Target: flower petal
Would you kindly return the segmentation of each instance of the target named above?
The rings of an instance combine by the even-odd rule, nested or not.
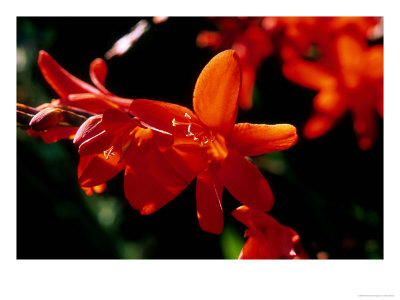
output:
[[[304,136],[309,139],[313,139],[321,136],[330,130],[334,124],[336,119],[335,117],[330,116],[322,114],[316,114],[309,119],[306,124],[303,131],[304,132]]]
[[[27,130],[28,134],[34,137],[36,137],[40,136],[45,143],[53,143],[63,139],[74,139],[74,138],[76,131],[77,133],[78,127],[74,127],[56,126],[57,127],[50,128],[46,130],[42,131]]]
[[[226,50],[215,56],[205,67],[199,76],[195,86],[193,98],[193,106],[194,110],[201,121],[203,123],[211,129],[214,129],[223,134],[228,134],[232,129],[236,119],[238,107],[238,98],[240,90],[241,80],[241,73],[238,55],[232,50]]]
[[[270,125],[260,124],[239,123],[234,125],[234,129],[230,138],[230,146],[243,155],[248,156],[254,156],[276,151],[280,151],[288,148],[295,144],[298,139],[295,126],[287,124]]]
[[[100,91],[95,88],[72,75],[63,68],[45,51],[41,50],[39,54],[38,64],[46,80],[52,87],[57,93],[60,97],[65,98],[70,94],[87,93],[100,94]]]
[[[75,146],[79,147],[82,143],[98,134],[103,131],[102,122],[101,124],[102,116],[103,115],[95,115],[86,120],[79,128],[76,134],[73,142]]]
[[[267,211],[271,209],[274,202],[274,198],[270,186],[257,168],[234,150],[231,150],[228,156],[223,163],[219,172],[218,177],[223,184],[234,197],[240,202],[252,208],[259,209],[263,211]]]
[[[164,176],[160,176],[160,173],[156,174],[152,174],[148,167],[148,162],[152,160],[152,156],[145,153],[136,152],[133,163],[132,160],[127,166],[125,170],[125,178],[124,182],[125,190],[125,195],[132,207],[136,209],[140,210],[141,214],[150,214],[162,207],[175,198],[187,185],[168,185],[172,182],[164,182]],[[158,171],[163,172],[162,167]]]
[[[184,123],[193,122],[198,122],[198,120],[194,113],[189,109],[183,106],[178,105],[166,102],[142,99],[137,99],[132,102],[129,111],[130,113],[138,118],[143,122],[154,127],[165,131],[171,133],[176,131],[180,129],[187,130],[187,126],[173,126],[173,120],[175,119],[176,122]]]
[[[250,229],[245,232],[249,237],[244,246],[240,255],[240,259],[284,259],[293,258],[297,255],[294,250],[295,244],[299,242],[299,237],[295,231],[281,224],[271,216],[258,210],[251,209],[245,206],[241,206],[231,213],[236,219],[246,225]]]
[[[128,113],[120,110],[114,109],[109,109],[103,113],[103,119],[102,117],[103,126],[105,130],[110,131],[120,129],[125,126],[130,126],[135,125],[136,121],[130,117]]]
[[[215,176],[212,175],[210,171],[204,171],[197,176],[196,190],[197,210],[197,214],[201,229],[205,231],[216,234],[220,234],[223,229],[223,220],[222,197],[223,185],[217,182]]]
[[[90,75],[91,79],[94,84],[102,93],[107,94],[111,94],[104,86],[107,73],[107,66],[104,60],[100,58],[97,58],[91,63],[90,68]]]
[[[360,75],[363,73],[366,62],[367,56],[365,51],[366,49],[366,43],[360,38],[356,38],[353,36],[346,34],[341,34],[335,41],[334,45],[336,50],[338,65],[338,69],[341,72],[343,79],[345,85],[350,88],[354,88],[360,84]]]
[[[119,105],[111,101],[110,97],[88,93],[83,93],[79,94],[70,94],[67,98],[61,99],[62,104],[69,105],[80,108],[93,113],[102,113],[108,109],[119,109],[120,107]]]
[[[313,104],[316,110],[319,112],[332,116],[340,117],[345,111],[348,107],[344,96],[335,89],[325,88],[320,90],[320,92],[314,97]]]
[[[253,102],[253,94],[255,79],[255,73],[254,69],[249,67],[247,68],[243,67],[242,78],[242,83],[239,101],[240,108],[244,110],[249,110],[252,108]]]
[[[358,141],[359,147],[363,150],[367,150],[371,148],[375,142],[377,137],[377,129],[378,127],[376,114],[372,111],[369,111],[361,109],[357,109],[353,111],[353,117],[354,119],[353,124],[354,130],[358,137]]]
[[[113,154],[106,157],[103,153],[96,155],[81,156],[78,168],[78,181],[81,186],[86,187],[91,187],[95,186],[100,185],[111,179],[124,169],[125,165],[124,161],[120,161],[121,156],[117,153]]]
[[[283,72],[286,77],[291,80],[298,84],[314,90],[319,90],[325,87],[333,88],[336,84],[336,78],[329,71],[314,63],[305,61],[298,59],[294,59],[283,65]]]
[[[185,180],[188,184],[202,171],[207,167],[208,163],[208,157],[201,147],[196,146],[174,145],[162,152],[163,157],[168,161]]]

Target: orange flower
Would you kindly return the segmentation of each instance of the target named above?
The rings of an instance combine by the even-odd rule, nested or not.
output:
[[[375,29],[379,24],[379,18],[373,17],[281,17],[276,19],[276,28],[281,28],[283,32],[281,44],[281,55],[284,60],[288,60],[296,58],[320,56],[322,61],[327,57],[331,57],[333,39],[342,34],[347,34],[360,37],[366,40],[370,36],[372,36]]]
[[[377,135],[377,111],[383,118],[383,45],[378,45],[368,48],[366,42],[361,38],[346,34],[342,34],[335,39],[332,44],[332,55],[324,60],[323,65],[318,62],[310,62],[299,59],[294,59],[286,63],[283,68],[284,74],[291,80],[306,87],[319,91],[314,100],[315,113],[305,126],[304,133],[307,138],[315,138],[325,134],[346,111],[350,111],[353,115],[354,129],[357,135],[360,148],[365,150],[370,148],[375,142]]]
[[[291,125],[284,124],[278,125],[253,124],[243,123],[235,124],[238,107],[238,100],[241,82],[241,73],[238,56],[233,50],[227,50],[217,55],[208,63],[199,76],[194,90],[193,103],[194,112],[182,106],[150,100],[136,100],[132,103],[130,112],[147,124],[173,134],[174,142],[171,148],[180,153],[186,153],[192,155],[195,160],[202,160],[205,154],[208,162],[197,177],[197,212],[201,228],[206,231],[218,234],[223,230],[222,197],[222,192],[224,185],[232,195],[243,204],[265,211],[270,210],[274,201],[272,192],[266,180],[254,165],[247,160],[245,156],[259,155],[288,148],[294,144],[297,140],[296,128]]]
[[[247,110],[251,109],[252,105],[253,90],[255,82],[256,72],[263,59],[268,56],[273,52],[273,45],[267,32],[260,26],[262,19],[260,18],[243,17],[239,18],[225,17],[227,18],[210,18],[217,26],[220,31],[216,32],[207,30],[200,32],[197,38],[197,45],[200,47],[210,47],[215,50],[224,50],[230,48],[236,51],[240,59],[242,68],[242,86],[241,93],[239,97],[239,104],[242,109]]]
[[[39,53],[38,63],[41,71],[46,80],[52,87],[60,97],[59,100],[53,101],[53,105],[66,105],[82,109],[92,113],[101,113],[110,108],[126,110],[128,109],[132,99],[121,98],[112,94],[105,88],[104,84],[107,72],[107,66],[103,59],[98,58],[93,61],[90,66],[90,76],[92,81],[96,87],[88,84],[72,75],[63,68],[45,51],[41,50]]]
[[[58,94],[60,98],[48,103],[43,104],[36,108],[37,114],[31,116],[30,129],[28,129],[28,133],[33,136],[40,136],[45,142],[50,143],[55,142],[61,139],[73,139],[75,134],[79,127],[87,117],[104,111],[111,108],[127,110],[132,100],[118,97],[110,93],[104,86],[107,69],[105,62],[99,58],[93,61],[90,66],[90,76],[96,88],[84,82],[72,75],[64,69],[45,51],[40,50],[38,62],[41,71],[46,80]],[[63,121],[66,126],[59,126]],[[73,120],[74,118],[74,122],[64,122]],[[77,122],[79,118],[80,122]]]
[[[249,237],[248,238],[239,256],[239,259],[283,259],[306,258],[304,251],[299,251],[301,258],[297,252],[296,254],[296,249],[299,244],[300,239],[298,234],[292,229],[282,225],[269,215],[261,211],[252,209],[246,206],[241,206],[231,213],[240,222],[246,225],[248,228],[245,232],[245,237]]]
[[[79,129],[74,140],[74,144],[79,147],[80,160],[78,168],[78,181],[82,188],[91,192],[91,188],[95,188],[102,185],[123,170],[125,170],[125,195],[132,207],[139,210],[143,214],[150,214],[163,206],[176,197],[195,177],[196,173],[187,172],[184,174],[176,167],[185,163],[179,154],[171,153],[172,136],[167,133],[151,128],[136,118],[132,118],[128,113],[114,109],[109,109],[102,114],[89,118]],[[194,166],[199,162],[193,161],[190,165]]]

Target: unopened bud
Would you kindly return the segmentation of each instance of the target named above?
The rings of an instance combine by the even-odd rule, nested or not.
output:
[[[40,131],[48,129],[54,127],[59,123],[63,121],[64,121],[64,115],[62,110],[58,108],[49,107],[47,108],[42,110],[34,116],[31,120],[29,124],[32,128],[32,129],[36,131]]]

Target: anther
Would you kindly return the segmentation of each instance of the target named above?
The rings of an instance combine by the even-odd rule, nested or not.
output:
[[[106,159],[107,160],[108,160],[110,156],[114,156],[116,154],[112,152],[113,150],[113,146],[110,147],[110,148],[104,151],[104,155]]]

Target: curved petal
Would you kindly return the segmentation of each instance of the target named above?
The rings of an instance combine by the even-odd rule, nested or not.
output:
[[[197,176],[196,189],[197,210],[197,214],[201,229],[205,231],[216,234],[220,234],[223,229],[223,220],[222,197],[223,185],[217,182],[215,176],[212,175],[210,171],[204,171]]]
[[[79,127],[73,127],[55,126],[57,127],[50,128],[46,130],[42,131],[27,130],[28,134],[34,137],[36,137],[40,136],[45,143],[53,143],[63,139],[74,139],[75,133],[77,132],[78,128]]]
[[[90,68],[90,75],[91,79],[94,84],[102,93],[107,94],[111,94],[105,87],[105,80],[107,73],[107,66],[104,60],[100,58],[97,58],[91,63]]]
[[[252,108],[253,102],[253,94],[255,79],[255,73],[254,69],[249,67],[245,69],[243,66],[242,79],[242,86],[239,99],[239,104],[241,109],[245,110],[249,110]]]
[[[377,137],[378,129],[377,131],[378,124],[376,116],[373,111],[362,110],[358,109],[353,111],[353,117],[354,119],[353,124],[354,130],[357,134],[359,147],[363,150],[367,150],[371,148],[375,142]]]
[[[110,134],[106,131],[102,131],[96,135],[85,140],[79,145],[79,147],[78,151],[80,155],[91,155],[103,153],[109,149],[112,145],[115,139],[114,135]]]
[[[238,107],[238,99],[241,83],[241,74],[239,58],[233,50],[226,50],[215,56],[204,68],[199,76],[195,86],[193,97],[193,107],[195,112],[201,121],[203,123],[211,129],[213,129],[223,134],[228,134],[232,129],[236,119]]]
[[[245,232],[249,237],[244,246],[240,255],[240,258],[245,259],[269,259],[294,258],[296,255],[294,248],[295,248],[295,244],[299,242],[299,237],[294,230],[281,224],[271,216],[258,210],[251,209],[245,206],[241,206],[231,213],[236,219],[246,225],[250,229]]]
[[[157,147],[153,144],[148,146],[147,148],[135,147],[129,148],[129,152],[125,157],[127,164],[142,174],[148,173],[149,174],[162,185],[171,187],[178,186],[186,186],[191,182],[181,174],[180,170],[175,168],[164,156]]]
[[[304,136],[309,139],[313,139],[319,137],[323,135],[331,129],[335,122],[336,118],[329,116],[321,114],[316,114],[308,120],[304,128],[303,133],[304,131]]]
[[[45,51],[41,50],[39,53],[38,63],[43,75],[47,81],[61,98],[65,98],[70,94],[87,93],[100,94],[100,91],[95,88],[72,75],[63,68]]]
[[[162,152],[162,156],[168,161],[185,180],[188,184],[202,171],[207,168],[208,162],[208,158],[206,154],[201,147],[193,146],[189,147],[177,145],[173,145]]]
[[[141,214],[151,214],[175,198],[187,185],[170,185],[171,181],[170,178],[167,183],[164,181],[166,173],[163,171],[170,171],[162,168],[158,170],[164,174],[159,173],[155,174],[149,171],[148,164],[153,158],[152,156],[142,152],[136,152],[132,159],[125,169],[125,176],[124,185],[125,195],[132,207],[139,210]]]
[[[89,139],[93,137],[103,131],[102,122],[101,124],[102,116],[103,115],[95,115],[86,120],[79,128],[77,132],[73,141],[74,145],[78,147],[84,142]]]
[[[294,126],[287,124],[270,125],[260,124],[239,123],[234,125],[234,129],[230,138],[230,146],[243,155],[248,156],[254,156],[276,151],[280,151],[289,148],[297,142],[298,137]]]
[[[120,107],[119,105],[111,101],[109,98],[102,95],[98,95],[89,93],[82,93],[80,94],[71,94],[66,98],[61,99],[62,104],[69,105],[83,109],[90,112],[95,113],[101,114],[108,109],[119,109]]]
[[[334,75],[320,66],[314,63],[305,61],[298,59],[294,59],[289,62],[285,63],[282,70],[285,76],[289,79],[302,86],[315,90],[319,90],[325,87],[333,88],[336,84],[336,79]]]
[[[270,186],[257,168],[243,157],[235,151],[231,150],[228,156],[223,163],[219,172],[218,177],[223,184],[232,195],[240,202],[250,207],[264,211],[268,211],[273,207],[274,199]]]
[[[104,112],[103,115],[102,121],[104,129],[108,131],[117,130],[115,129],[120,129],[125,126],[133,126],[137,123],[134,119],[130,117],[128,113],[117,109],[109,109]]]
[[[325,88],[321,90],[315,97],[313,101],[314,106],[317,111],[332,116],[340,117],[344,113],[347,108],[347,104],[343,95],[339,93],[336,89]]]
[[[91,187],[95,186],[100,185],[111,179],[124,169],[125,165],[124,161],[120,161],[120,154],[116,153],[106,156],[102,153],[97,155],[89,156],[81,156],[79,165],[78,170],[78,181],[81,186],[86,187]]]
[[[154,127],[165,131],[170,133],[175,132],[181,128],[183,134],[187,128],[188,123],[193,122],[198,122],[198,120],[194,113],[189,109],[183,106],[178,105],[166,102],[142,99],[137,99],[132,102],[130,106],[129,112],[138,118],[143,122]],[[186,125],[182,124],[182,126],[177,126],[173,124],[173,120],[180,123],[185,123]]]
[[[383,75],[384,69],[383,71],[384,54],[383,45],[376,45],[370,48],[369,49],[367,54],[367,64],[366,62],[367,67],[365,71],[369,77],[373,79],[378,80],[382,79],[384,74]]]
[[[367,45],[362,38],[356,38],[355,36],[347,34],[343,34],[338,36],[334,44],[337,55],[338,61],[338,65],[339,69],[343,75],[346,83],[352,86],[352,82],[353,78],[356,74],[360,74],[367,58],[365,50]]]

